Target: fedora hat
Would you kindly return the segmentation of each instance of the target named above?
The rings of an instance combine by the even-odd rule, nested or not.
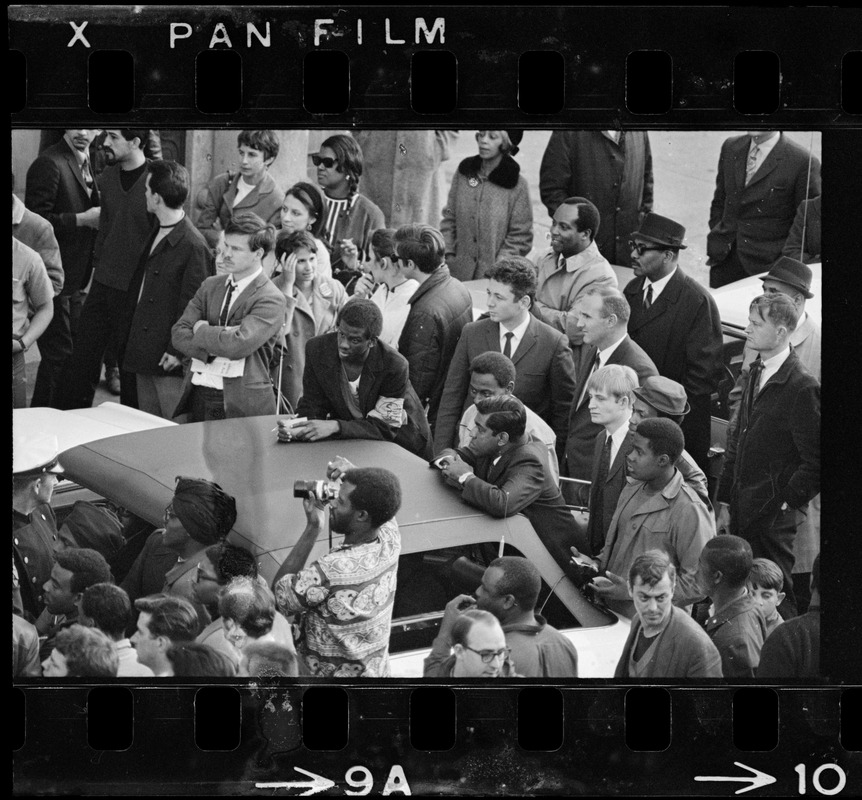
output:
[[[786,256],[781,256],[772,266],[768,273],[762,279],[770,279],[783,283],[801,292],[806,299],[811,299],[813,295],[810,290],[812,278],[812,270],[802,262]]]
[[[688,414],[690,408],[684,388],[678,383],[663,376],[652,376],[645,379],[642,385],[633,390],[637,397],[661,413],[677,416],[682,416]]]
[[[685,227],[670,219],[654,213],[647,213],[637,231],[633,231],[631,236],[636,236],[642,239],[676,249],[686,249],[686,245],[682,243],[685,237]]]

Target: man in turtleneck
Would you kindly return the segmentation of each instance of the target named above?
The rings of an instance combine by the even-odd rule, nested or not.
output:
[[[190,185],[188,169],[173,161],[153,161],[147,176],[145,193],[148,211],[155,216],[149,245],[144,247],[130,290],[130,302],[135,303],[125,350],[124,371],[135,375],[139,409],[171,420],[181,397],[183,386],[182,355],[171,343],[171,329],[205,278],[215,274],[212,254],[204,237],[189,221],[183,209]]]

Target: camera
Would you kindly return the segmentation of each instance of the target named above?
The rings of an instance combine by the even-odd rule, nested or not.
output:
[[[295,498],[299,498],[312,497],[320,503],[325,503],[337,497],[339,491],[337,487],[324,480],[299,480],[294,482],[293,494]]]

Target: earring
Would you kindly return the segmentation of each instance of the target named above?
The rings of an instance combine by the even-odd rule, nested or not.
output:
[[[309,222],[306,227],[307,232],[312,230],[312,224],[313,223]]]

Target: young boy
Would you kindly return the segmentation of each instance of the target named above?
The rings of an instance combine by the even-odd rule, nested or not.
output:
[[[728,534],[714,537],[705,544],[700,556],[697,580],[702,592],[712,599],[713,607],[704,627],[721,655],[723,676],[728,679],[755,677],[760,658],[760,653],[766,634],[766,624],[763,614],[746,587],[753,561],[751,547],[743,538]]]
[[[783,590],[783,574],[777,564],[770,560],[763,558],[758,558],[753,560],[748,582],[748,591],[762,611],[767,626],[766,633],[767,637],[784,621],[777,610],[785,596]]]

